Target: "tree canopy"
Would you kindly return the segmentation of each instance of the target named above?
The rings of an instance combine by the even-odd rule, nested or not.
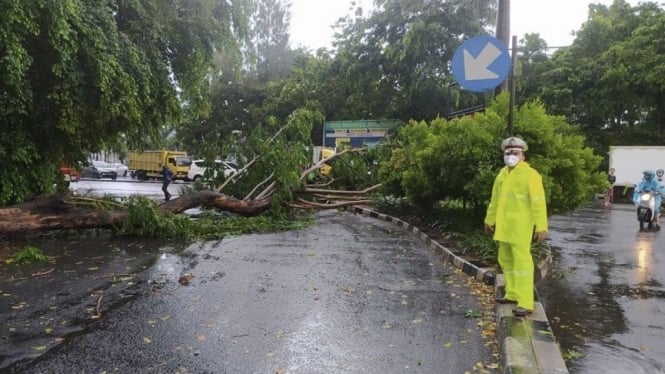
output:
[[[0,204],[9,204],[52,189],[60,162],[74,163],[103,148],[134,149],[167,138],[190,153],[207,159],[237,155],[241,162],[252,162],[256,170],[226,189],[236,194],[273,175],[273,193],[288,200],[300,178],[295,178],[310,161],[308,150],[321,139],[323,120],[396,119],[413,122],[400,134],[386,174],[381,174],[391,188],[418,201],[457,198],[473,206],[482,206],[500,160],[490,156],[507,118],[505,99],[500,99],[482,114],[444,122],[448,107],[465,108],[489,99],[449,88],[454,81],[448,64],[454,52],[470,35],[491,34],[497,5],[495,0],[376,0],[372,13],[360,8],[338,21],[332,50],[292,50],[289,45],[290,2],[286,0],[106,0],[94,5],[81,0],[31,1],[7,0],[0,5],[0,123],[4,132],[0,144]],[[597,163],[586,144],[602,154],[609,144],[664,144],[665,113],[662,34],[665,29],[665,16],[661,7],[651,2],[632,7],[623,0],[617,0],[610,6],[591,4],[588,17],[570,47],[559,48],[553,55],[537,33],[523,36],[519,53],[517,71],[517,131],[535,145],[531,161],[542,170],[548,184],[552,206],[562,210],[576,207],[598,186]],[[386,153],[378,150],[369,158],[349,158],[348,166],[368,161],[379,163]],[[459,155],[449,153],[459,142],[477,144]],[[349,186],[363,179],[338,174],[340,183]],[[575,149],[575,162],[560,161],[567,148]],[[283,128],[290,128],[282,136],[266,141]],[[377,179],[370,164],[362,172]],[[461,166],[471,163],[479,169],[472,172]]]
[[[46,1],[6,0],[0,7],[0,124],[4,134],[0,142],[0,204],[19,202],[31,195],[50,191],[59,177],[57,171],[61,162],[76,163],[122,134],[135,146],[151,135],[158,135],[163,125],[178,122],[183,106],[194,112],[205,112],[208,106],[209,86],[206,79],[214,51],[223,49],[229,54],[239,54],[243,36],[246,32],[248,10],[245,1],[132,0],[128,1],[112,0],[93,2],[78,0]]]
[[[580,128],[590,144],[599,152],[606,152],[609,145],[614,144],[630,145],[665,144],[663,92],[663,46],[659,39],[665,23],[665,14],[660,6],[651,2],[641,3],[633,7],[623,0],[615,0],[611,6],[596,4],[590,5],[588,18],[576,35],[572,45],[557,51],[551,58],[524,64],[532,69],[520,77],[526,88],[522,93],[527,98],[540,98],[549,112],[562,115]],[[527,41],[526,52],[530,52]]]

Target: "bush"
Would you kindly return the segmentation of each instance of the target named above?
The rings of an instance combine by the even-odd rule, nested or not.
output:
[[[38,248],[28,245],[19,251],[14,257],[13,262],[21,264],[31,263],[38,262],[49,262],[49,257],[47,256]]]
[[[412,202],[424,208],[446,200],[461,201],[464,208],[480,220],[489,201],[494,178],[503,166],[500,143],[506,137],[508,98],[505,94],[499,96],[485,112],[451,120],[437,119],[429,123],[412,121],[400,129],[394,142],[390,159],[381,165],[381,179],[385,181],[388,193],[405,196]],[[584,143],[584,139],[575,128],[564,121],[563,117],[547,115],[540,103],[530,103],[519,108],[515,114],[515,135],[523,138],[528,144],[527,161],[542,174],[550,214],[576,209],[587,201],[605,185],[605,175],[599,169],[602,158],[594,154]]]

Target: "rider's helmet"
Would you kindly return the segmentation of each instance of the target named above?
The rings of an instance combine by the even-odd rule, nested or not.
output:
[[[656,173],[652,170],[646,170],[644,171],[643,172],[643,176],[645,180],[650,180],[654,178],[655,174]]]

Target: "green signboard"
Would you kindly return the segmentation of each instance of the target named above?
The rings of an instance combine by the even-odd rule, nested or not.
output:
[[[324,121],[324,131],[342,130],[365,129],[382,129],[391,130],[396,128],[401,121],[397,120],[349,120],[345,121]]]
[[[326,147],[337,147],[341,144],[352,147],[362,147],[371,144],[377,144],[389,133],[396,129],[401,122],[398,120],[348,120],[346,121],[325,121],[323,134],[322,145]]]

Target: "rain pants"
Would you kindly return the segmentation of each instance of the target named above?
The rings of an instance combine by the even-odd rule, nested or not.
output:
[[[485,219],[486,224],[494,227],[494,238],[499,244],[498,262],[503,272],[506,284],[504,298],[517,301],[518,306],[530,310],[534,310],[534,267],[530,249],[534,231],[538,232],[547,231],[547,218],[546,199],[540,174],[525,161],[521,161],[511,170],[507,167],[503,168],[496,177],[493,186],[491,199]]]
[[[640,197],[641,193],[646,191],[661,192],[655,195],[654,196],[655,200],[655,204],[657,212],[658,212],[661,205],[663,189],[663,187],[657,180],[653,179],[648,180],[642,179],[636,186],[634,190],[633,199],[634,204],[637,205]]]

